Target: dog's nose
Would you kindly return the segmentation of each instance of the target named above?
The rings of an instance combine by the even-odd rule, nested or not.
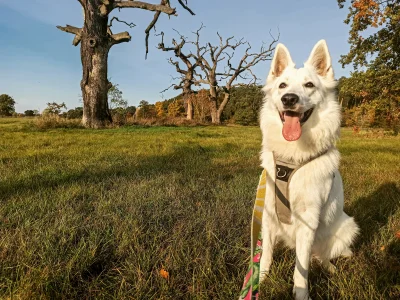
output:
[[[281,99],[282,102],[284,106],[288,107],[293,106],[299,101],[299,99],[298,95],[292,93],[288,93],[284,95],[283,95]]]

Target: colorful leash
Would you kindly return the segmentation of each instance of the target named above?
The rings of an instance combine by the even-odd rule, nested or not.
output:
[[[253,211],[251,229],[251,259],[248,271],[245,277],[240,296],[239,300],[254,300],[258,299],[259,291],[259,283],[260,261],[262,249],[261,246],[262,245],[261,238],[261,231],[262,217],[266,192],[266,170],[264,169],[260,177],[260,180],[258,185],[255,203]]]

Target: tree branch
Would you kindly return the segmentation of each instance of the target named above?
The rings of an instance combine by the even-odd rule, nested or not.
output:
[[[131,28],[137,27],[135,26],[137,25],[131,22],[132,23],[125,22],[127,21],[120,20],[116,17],[114,16],[110,21],[110,22],[108,26],[108,27],[112,27],[112,24],[115,19],[118,22],[123,23],[130,27]]]
[[[119,1],[114,1],[113,5],[113,9],[116,8],[137,8],[151,11],[162,12],[169,15],[176,15],[176,9],[172,8],[168,5],[161,4],[157,5],[139,1],[125,1],[121,0]],[[164,2],[163,0],[162,3]]]
[[[84,7],[84,4],[82,0],[76,0],[82,5],[80,6]]]
[[[145,32],[146,36],[145,38],[146,52],[145,57],[147,60],[148,51],[149,53],[148,46],[148,42],[149,36],[151,29],[155,27],[156,22],[157,22],[159,17],[161,13],[160,11],[157,11],[154,15],[153,19],[146,29]],[[162,4],[164,1],[162,0]]]
[[[129,42],[131,39],[131,37],[129,33],[125,31],[125,32],[118,33],[116,34],[112,34],[111,37],[112,41],[112,45],[119,44],[125,42]]]
[[[185,0],[185,2],[184,4],[182,0],[178,0],[178,1],[184,9],[186,9],[191,15],[195,15],[195,14],[187,5],[187,0]]]
[[[75,36],[72,44],[75,46],[76,46],[80,43],[81,39],[82,28],[78,28],[73,26],[67,25],[65,27],[61,26],[55,26],[60,30],[68,33],[75,34]]]

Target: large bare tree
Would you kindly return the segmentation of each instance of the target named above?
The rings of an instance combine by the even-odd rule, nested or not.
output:
[[[164,51],[173,51],[176,57],[180,59],[183,63],[185,67],[180,67],[179,61],[175,61],[171,58],[169,59],[169,63],[174,66],[175,66],[176,70],[180,75],[180,77],[173,77],[174,80],[179,79],[179,81],[177,84],[173,84],[162,92],[164,92],[172,87],[176,90],[181,89],[187,115],[187,119],[192,120],[194,112],[193,109],[193,105],[191,96],[192,92],[192,85],[200,85],[198,81],[195,79],[196,69],[199,65],[200,60],[196,56],[191,53],[184,53],[182,48],[186,43],[186,38],[181,35],[179,44],[175,39],[172,39],[172,46],[166,47],[164,43],[164,32],[161,33],[162,39],[160,44],[159,42],[158,48]]]
[[[204,84],[209,86],[209,97],[212,123],[220,125],[222,113],[231,96],[231,91],[234,86],[246,84],[255,84],[258,79],[252,71],[253,67],[262,61],[271,60],[273,52],[277,39],[271,35],[272,40],[267,48],[264,42],[259,51],[251,52],[252,48],[249,43],[243,40],[245,39],[235,40],[233,36],[224,40],[218,32],[219,44],[214,46],[209,42],[201,45],[200,38],[200,33],[204,26],[202,25],[195,33],[195,41],[189,41],[178,32],[181,42],[179,43],[173,40],[173,47],[165,47],[163,42],[159,45],[159,49],[166,51],[174,51],[175,55],[181,59],[186,65],[186,69],[180,68],[179,63],[170,59],[170,63],[176,66],[177,72],[181,74],[180,83],[171,85],[176,89],[183,89],[184,93],[191,94],[191,86]],[[235,52],[241,48],[246,47],[240,60],[233,63]],[[186,49],[186,54],[183,53],[183,48],[185,44],[190,44],[195,48],[191,49]],[[198,73],[195,68],[200,70]],[[223,97],[222,101],[218,100]],[[240,79],[240,83],[236,82]]]
[[[83,6],[84,20],[83,28],[78,28],[70,25],[62,26],[57,26],[58,29],[75,35],[73,42],[74,47],[81,44],[81,58],[83,70],[83,77],[81,81],[81,86],[84,108],[82,123],[87,127],[94,128],[102,128],[108,121],[112,121],[107,102],[107,93],[110,87],[112,86],[108,80],[108,54],[112,46],[125,42],[129,42],[132,38],[127,31],[114,34],[111,29],[113,21],[120,21],[118,18],[114,17],[109,21],[109,15],[114,9],[137,8],[155,12],[153,19],[145,30],[146,56],[148,52],[148,40],[150,32],[157,22],[161,13],[169,15],[176,15],[176,9],[170,6],[170,0],[163,0],[158,4],[154,4],[140,1],[126,0],[77,0]],[[187,5],[187,0],[177,0],[181,6],[192,14],[194,14]],[[122,22],[131,27],[135,25]]]
[[[232,87],[239,85],[243,85],[243,83],[234,83],[239,79],[250,84],[256,84],[258,79],[251,69],[260,62],[272,59],[277,40],[271,35],[272,40],[267,48],[263,42],[259,51],[254,52],[250,52],[252,48],[250,44],[243,39],[235,40],[233,36],[224,40],[221,35],[217,32],[219,40],[219,45],[214,46],[209,42],[204,45],[200,44],[200,32],[203,27],[202,25],[195,33],[196,39],[193,43],[196,49],[197,57],[201,69],[203,74],[198,74],[197,82],[208,85],[209,87],[209,96],[211,108],[211,115],[212,123],[220,125],[222,112],[230,99]],[[241,59],[235,65],[232,61],[238,48],[245,45],[247,46]],[[222,101],[218,103],[219,95],[222,92],[224,96]],[[224,65],[224,72],[218,71],[223,63]],[[203,55],[208,52],[208,55]],[[221,82],[226,84],[220,84]]]

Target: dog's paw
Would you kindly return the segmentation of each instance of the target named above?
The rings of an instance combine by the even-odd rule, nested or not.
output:
[[[303,288],[294,286],[293,291],[293,293],[295,300],[311,300],[310,296],[309,298],[309,293],[307,288]]]
[[[336,273],[336,266],[335,266],[329,261],[325,262],[322,263],[324,269],[329,272],[329,273],[333,275],[334,274]]]
[[[268,271],[264,271],[260,272],[259,278],[259,282],[262,283],[266,278],[268,274]]]
[[[349,248],[348,248],[344,250],[341,254],[342,257],[349,258],[354,255],[353,254],[353,253],[351,249]]]

